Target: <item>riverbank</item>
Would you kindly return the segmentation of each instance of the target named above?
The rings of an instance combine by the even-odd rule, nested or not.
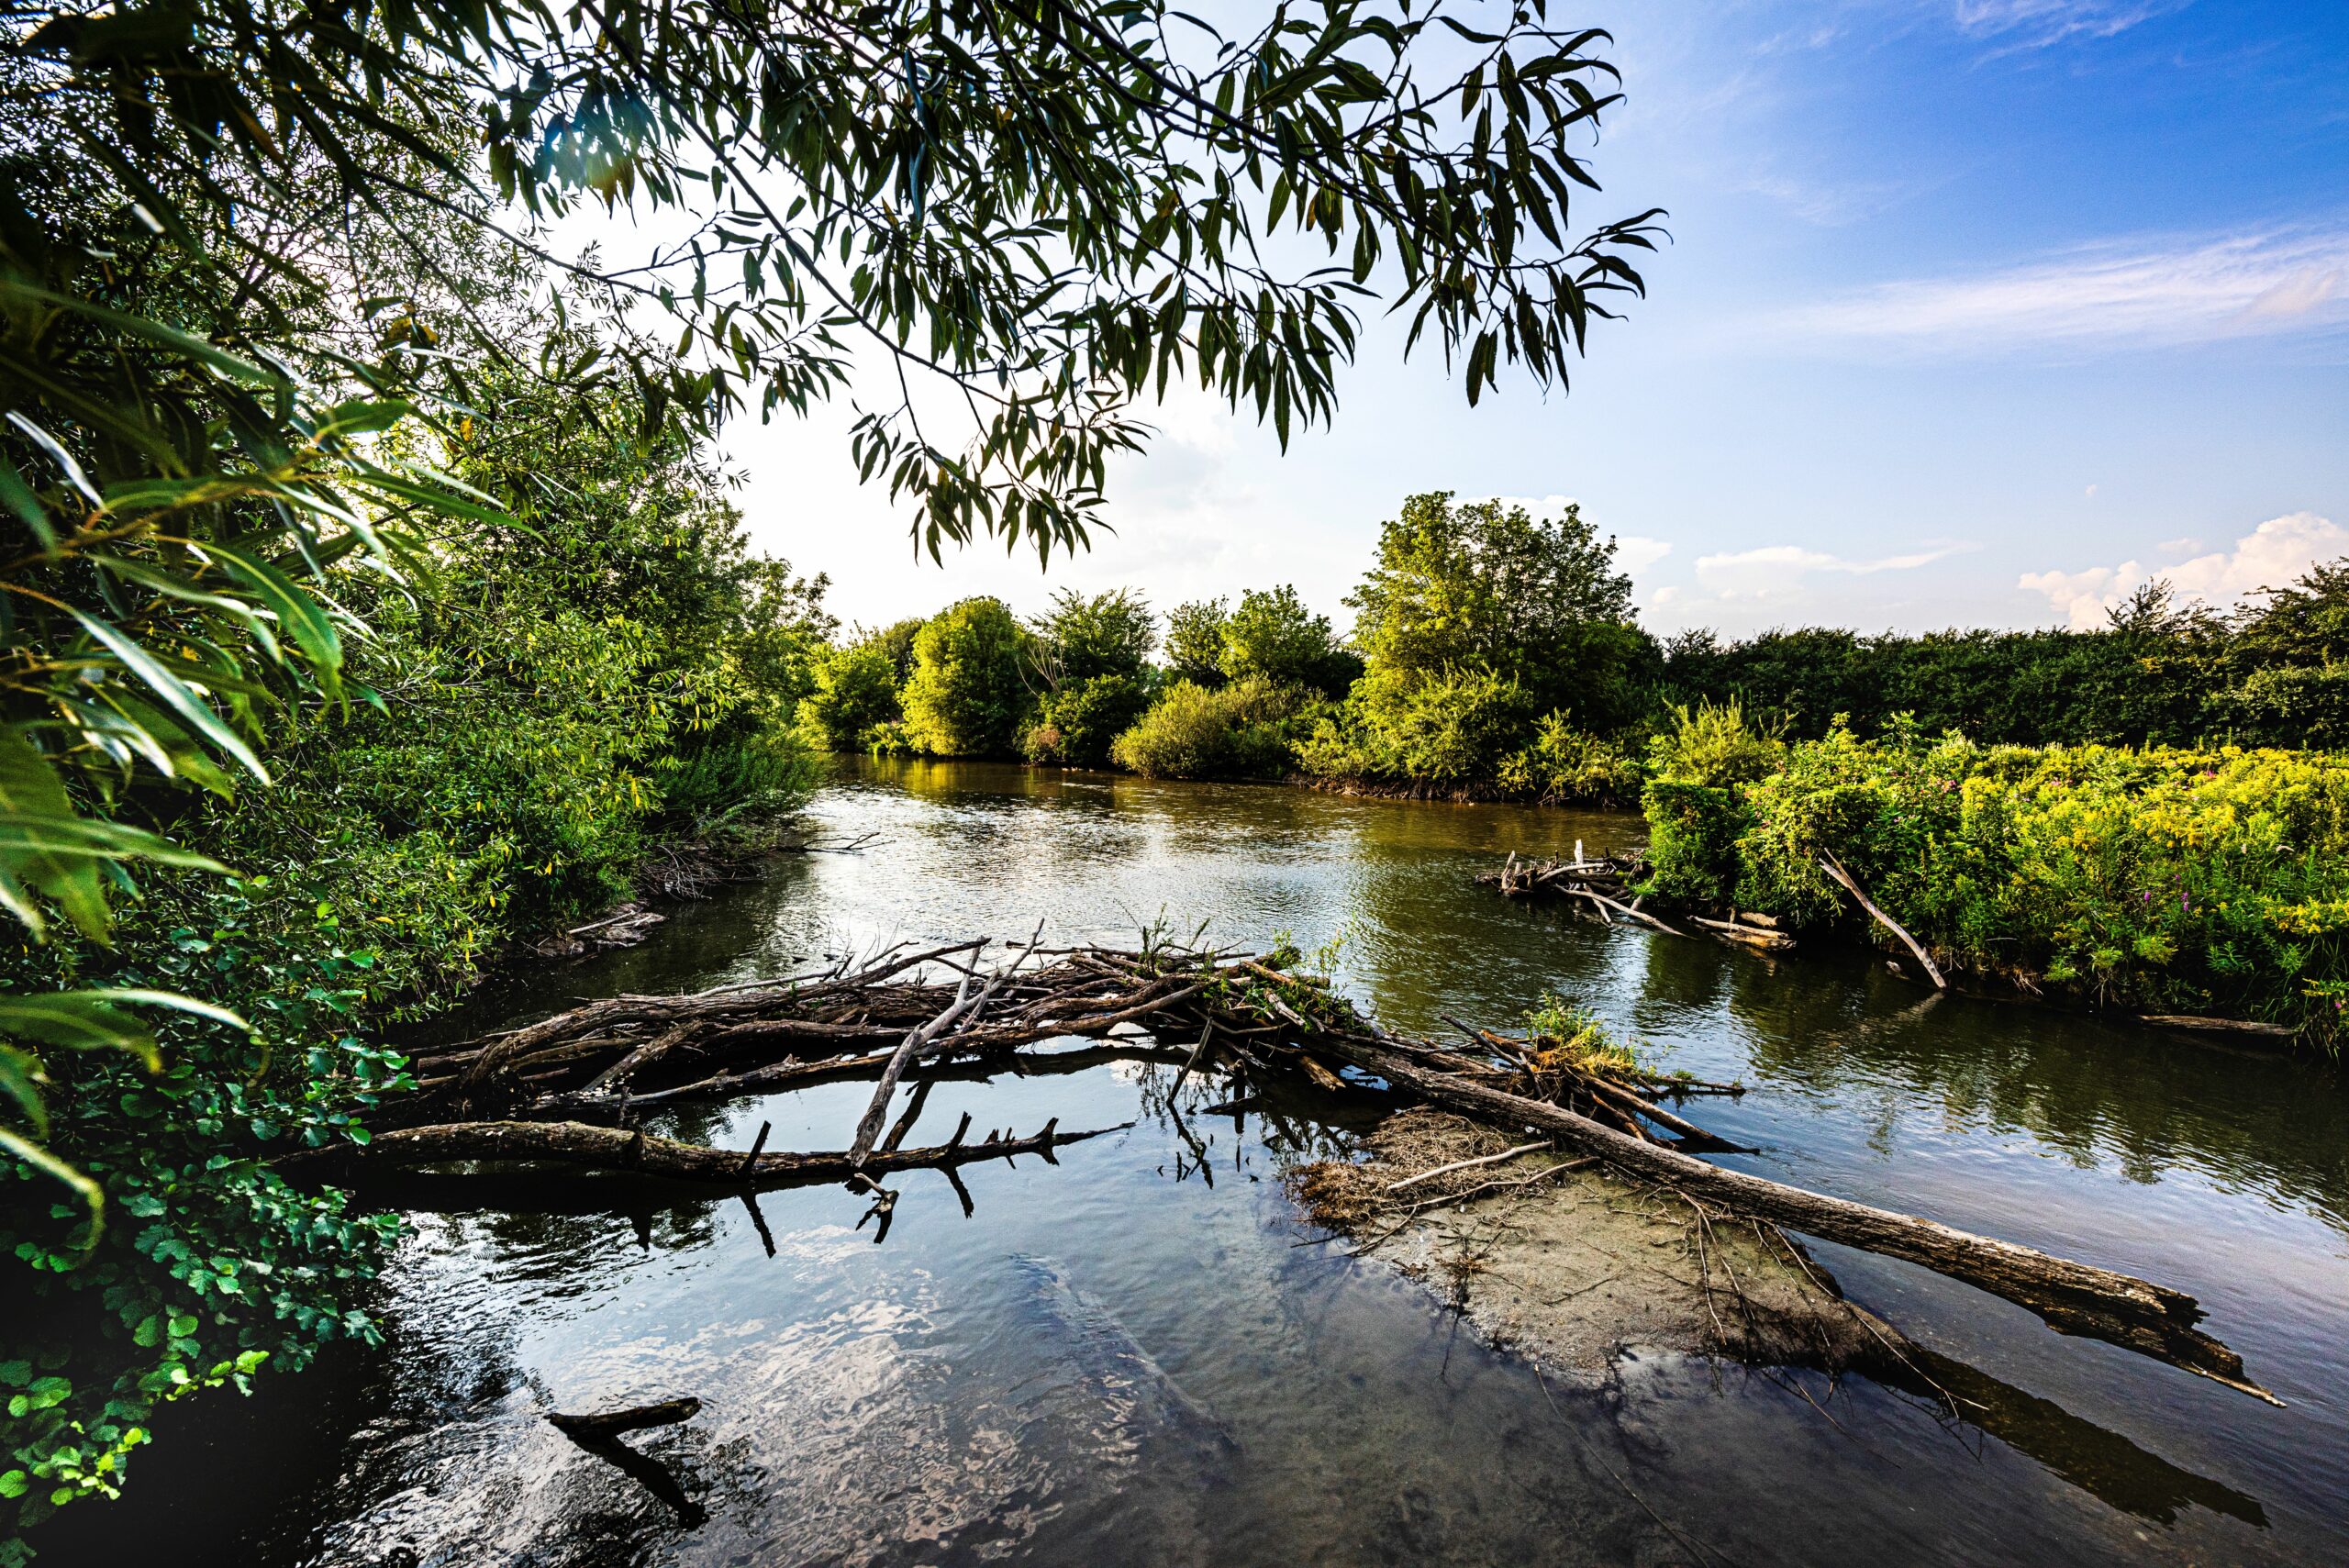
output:
[[[1046,927],[1045,942],[1125,939],[1160,909],[1213,911],[1223,940],[1339,948],[1339,985],[1382,1018],[1419,1033],[1521,1015],[1546,989],[1574,994],[1672,1067],[1750,1089],[1689,1114],[1757,1152],[1726,1163],[2149,1275],[2193,1292],[2288,1410],[2067,1339],[1908,1265],[1815,1248],[1848,1296],[1929,1348],[2028,1390],[2010,1438],[1948,1421],[1944,1405],[1876,1384],[1637,1351],[1586,1383],[1493,1350],[1436,1295],[1301,1225],[1277,1179],[1295,1165],[1343,1155],[1364,1129],[1297,1095],[1228,1111],[1221,1085],[1194,1079],[1166,1102],[1175,1066],[941,1081],[922,1126],[1136,1128],[1034,1160],[966,1167],[971,1218],[942,1175],[910,1174],[879,1247],[866,1196],[821,1186],[740,1199],[571,1183],[530,1207],[420,1208],[372,1297],[398,1354],[356,1357],[262,1390],[293,1467],[245,1462],[242,1400],[190,1400],[140,1465],[115,1542],[184,1535],[191,1568],[351,1568],[392,1558],[573,1562],[631,1554],[697,1567],[738,1555],[873,1559],[917,1540],[942,1556],[982,1545],[1046,1565],[1351,1560],[1608,1562],[1693,1558],[1624,1488],[1709,1553],[1753,1564],[2019,1561],[2332,1563],[2349,1544],[2335,1503],[2349,1485],[2349,1433],[2328,1391],[2343,1378],[2344,1111],[2336,1079],[2305,1062],[2228,1057],[2066,1013],[1919,997],[1873,962],[1828,951],[1772,967],[1711,942],[1674,942],[1501,904],[1468,881],[1515,845],[1549,858],[1631,848],[1641,826],[1622,815],[1353,800],[1297,790],[907,762],[856,764],[808,808],[824,840],[875,833],[864,854],[793,858],[764,880],[681,908],[641,946],[510,981],[462,1032],[510,1028],[589,995],[703,989],[889,940]],[[651,1132],[735,1150],[836,1148],[872,1089],[847,1082],[647,1121]],[[545,1425],[542,1409],[606,1409],[690,1394],[704,1402],[694,1422],[647,1440],[709,1517],[699,1529]]]
[[[1664,906],[1714,915],[1757,911],[1788,932],[1867,929],[1877,948],[1909,964],[1905,944],[1861,904],[1862,895],[1924,947],[1940,969],[2098,1010],[2266,1025],[2334,1055],[2349,991],[2349,756],[2270,751],[1979,748],[1954,737],[1929,740],[1912,733],[1868,742],[1842,731],[1787,749],[1779,765],[1744,779],[1660,778],[1644,795],[1652,836],[1643,890]]]

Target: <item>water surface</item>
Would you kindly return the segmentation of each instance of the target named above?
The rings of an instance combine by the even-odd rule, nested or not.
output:
[[[1550,989],[1573,995],[1700,1076],[1743,1078],[1753,1093],[1702,1110],[1753,1170],[2154,1277],[2198,1295],[2221,1336],[2290,1407],[2281,1411],[2105,1346],[2057,1338],[2020,1310],[1913,1267],[1820,1246],[1851,1295],[1965,1368],[2001,1437],[1870,1383],[1631,1355],[1603,1382],[1564,1383],[1476,1342],[1422,1289],[1303,1227],[1277,1184],[1283,1164],[1343,1144],[1344,1132],[1299,1117],[1205,1115],[1222,1085],[1195,1082],[1179,1128],[1165,1113],[1166,1069],[1132,1064],[938,1086],[923,1128],[1138,1125],[1040,1162],[966,1169],[973,1217],[937,1173],[909,1173],[885,1243],[840,1188],[679,1201],[582,1181],[536,1212],[421,1213],[379,1292],[389,1347],[173,1412],[123,1504],[70,1509],[45,1562],[110,1561],[168,1545],[179,1564],[1361,1563],[2327,1563],[2349,1559],[2349,1101],[2332,1068],[2180,1041],[2042,1008],[1925,995],[1859,952],[1771,958],[1508,905],[1467,882],[1498,855],[1625,848],[1641,828],[1629,816],[1346,799],[1272,786],[1186,785],[987,765],[857,764],[813,806],[827,837],[875,833],[862,854],[808,856],[674,917],[642,949],[518,976],[464,1021],[537,1016],[580,994],[706,986],[902,938],[1128,939],[1154,920],[1229,940],[1341,942],[1341,984],[1394,1027],[1437,1031],[1442,1013],[1509,1025]],[[638,1440],[678,1478],[685,1510],[559,1436],[540,1417],[687,1394],[705,1402],[695,1421]],[[672,1130],[740,1148],[769,1119],[774,1148],[841,1148],[870,1089],[852,1084],[696,1112]]]

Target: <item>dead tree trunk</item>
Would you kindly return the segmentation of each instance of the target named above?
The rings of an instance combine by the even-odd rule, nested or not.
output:
[[[2277,1404],[2275,1396],[2246,1378],[2240,1356],[2193,1326],[2204,1314],[2190,1296],[2140,1279],[1899,1213],[1813,1193],[1715,1165],[1622,1134],[1555,1105],[1520,1096],[1484,1083],[1430,1068],[1377,1040],[1335,1034],[1318,1043],[1398,1086],[1498,1127],[1539,1130],[1621,1170],[1809,1235],[1913,1262],[2024,1307],[2059,1332],[2094,1338],[2166,1362]]]
[[[719,1150],[623,1129],[575,1122],[477,1122],[406,1129],[378,1134],[364,1148],[348,1148],[300,1162],[340,1165],[338,1174],[362,1174],[368,1170],[457,1162],[518,1162],[556,1163],[600,1171],[736,1187],[814,1184],[920,1168],[943,1168],[1032,1152],[1052,1162],[1054,1150],[1124,1129],[1120,1127],[1063,1134],[1052,1122],[1028,1138],[1006,1138],[996,1133],[979,1142],[964,1141],[969,1118],[944,1146],[873,1151],[859,1161],[849,1152],[767,1152]]]

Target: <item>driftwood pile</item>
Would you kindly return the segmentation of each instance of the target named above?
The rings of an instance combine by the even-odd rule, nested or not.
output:
[[[1494,887],[1504,896],[1520,899],[1552,895],[1584,900],[1594,906],[1601,920],[1628,919],[1672,936],[1687,935],[1641,907],[1644,898],[1631,894],[1631,885],[1644,878],[1648,868],[1638,857],[1610,856],[1586,860],[1578,840],[1571,861],[1520,862],[1513,851],[1502,868],[1475,876],[1475,884]],[[1833,854],[1822,852],[1818,859],[1818,870],[1851,895],[1859,908],[1905,946],[1937,989],[1946,989],[1949,982],[1925,946],[1871,899],[1855,877]],[[1687,914],[1687,923],[1721,938],[1765,952],[1792,949],[1797,941],[1775,915],[1731,909],[1727,919]]]
[[[880,1178],[923,1166],[941,1170],[968,1207],[955,1167],[1031,1152],[1051,1162],[1057,1149],[1119,1129],[973,1136],[968,1115],[943,1143],[907,1147],[933,1084],[942,1078],[1067,1071],[1117,1058],[1179,1063],[1176,1084],[1196,1072],[1226,1074],[1240,1087],[1298,1082],[1384,1104],[1426,1103],[1669,1190],[1712,1211],[1914,1262],[2026,1307],[2059,1332],[2102,1340],[2266,1398],[2232,1351],[2195,1327],[2204,1314],[2190,1296],[2144,1280],[1716,1165],[1695,1156],[1731,1149],[1661,1102],[1713,1087],[1650,1077],[1622,1064],[1461,1025],[1464,1045],[1391,1035],[1313,976],[1288,972],[1294,958],[1183,947],[1041,949],[1030,940],[989,966],[985,940],[681,995],[626,995],[588,1003],[530,1026],[414,1057],[420,1088],[368,1145],[298,1158],[354,1180],[380,1171],[489,1162],[692,1183],[734,1192],[833,1181],[870,1196],[885,1231],[896,1195]],[[875,1093],[838,1152],[769,1151],[764,1126],[749,1150],[722,1150],[648,1134],[640,1119],[652,1109],[775,1093],[840,1080],[872,1079]]]

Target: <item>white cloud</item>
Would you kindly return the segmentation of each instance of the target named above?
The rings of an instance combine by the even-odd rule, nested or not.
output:
[[[2169,566],[2149,568],[2136,560],[2070,572],[2056,570],[2022,574],[2017,586],[2044,595],[2052,607],[2076,628],[2091,628],[2105,624],[2107,614],[2136,589],[2157,577],[2168,580],[2180,597],[2223,608],[2265,587],[2286,585],[2319,561],[2349,554],[2349,529],[2310,512],[2302,511],[2269,519],[2235,541],[2233,549],[2208,553]],[[2195,540],[2174,540],[2160,549],[2192,548]]]
[[[1867,576],[1881,573],[1916,570],[1973,547],[1963,544],[1953,544],[1870,560],[1854,560],[1794,545],[1778,545],[1699,557],[1693,565],[1699,586],[1720,602],[1798,601],[1808,594],[1810,578],[1818,574]]]
[[[2000,39],[2009,49],[2046,47],[2076,37],[2098,39],[2111,38],[2153,17],[2183,8],[2191,0],[1956,0],[1954,17],[1959,28],[1973,37]]]
[[[2033,347],[2079,351],[2204,342],[2233,338],[2330,331],[2349,324],[2349,231],[2277,231],[2158,244],[2102,243],[2040,262],[1972,276],[1898,281],[1781,315],[1774,324],[1773,339],[1874,343],[1926,352],[1990,354]]]
[[[1656,564],[1671,553],[1673,546],[1667,541],[1639,535],[1622,535],[1616,538],[1617,550],[1616,563],[1619,570],[1635,575]]]

